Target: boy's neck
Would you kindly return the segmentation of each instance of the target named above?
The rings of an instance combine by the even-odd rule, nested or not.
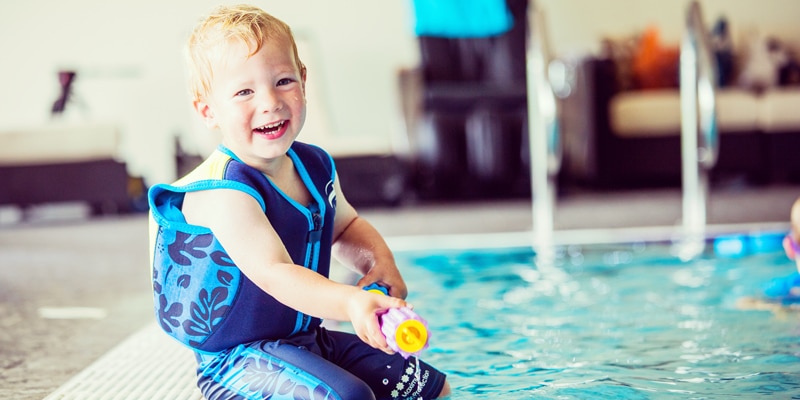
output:
[[[264,172],[265,174],[272,182],[276,186],[285,194],[300,204],[305,205],[309,204],[312,199],[309,190],[305,186],[296,169],[293,161],[287,154],[274,175]]]

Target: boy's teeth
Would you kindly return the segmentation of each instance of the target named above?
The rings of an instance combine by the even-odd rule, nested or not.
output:
[[[260,131],[266,131],[275,130],[282,126],[284,122],[279,122],[277,123],[265,125],[256,129]]]

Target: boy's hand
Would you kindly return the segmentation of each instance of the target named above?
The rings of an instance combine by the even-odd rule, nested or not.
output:
[[[372,269],[357,282],[357,286],[363,287],[376,282],[382,286],[386,287],[389,291],[389,296],[404,299],[406,298],[408,293],[406,285],[400,273],[395,265],[388,266],[375,265]]]
[[[383,351],[389,354],[394,354],[394,351],[389,347],[383,334],[380,329],[379,316],[391,308],[411,307],[410,304],[399,298],[372,293],[360,289],[349,298],[347,311],[356,334],[360,339],[372,347]]]

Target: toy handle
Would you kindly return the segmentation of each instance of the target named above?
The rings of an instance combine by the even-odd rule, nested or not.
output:
[[[388,296],[389,295],[388,288],[376,282],[374,282],[364,287],[363,290],[370,292],[386,295]]]

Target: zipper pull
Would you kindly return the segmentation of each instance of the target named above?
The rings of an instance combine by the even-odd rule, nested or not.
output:
[[[323,221],[322,217],[316,204],[311,204],[308,209],[311,211],[312,227],[308,234],[308,243],[315,243],[319,242],[321,238]]]

